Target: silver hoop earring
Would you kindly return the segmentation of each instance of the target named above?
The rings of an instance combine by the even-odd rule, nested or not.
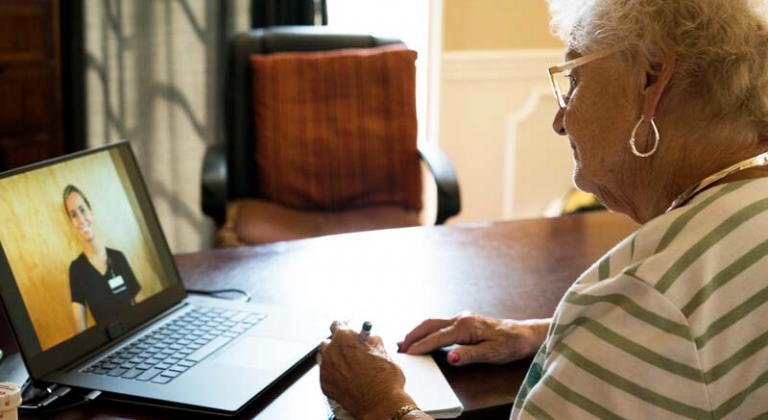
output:
[[[658,130],[653,117],[649,120],[654,133],[654,144],[652,148],[648,152],[642,153],[637,150],[635,142],[636,131],[642,123],[646,118],[642,115],[640,119],[637,123],[632,131],[630,141],[631,150],[634,155],[639,157],[646,158],[654,154],[657,150],[659,143],[660,138]]]

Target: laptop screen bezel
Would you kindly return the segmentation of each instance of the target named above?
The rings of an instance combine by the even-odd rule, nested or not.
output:
[[[19,168],[0,174],[0,182],[6,178],[97,153],[110,153],[114,151],[124,165],[130,185],[126,189],[126,193],[133,192],[154,245],[162,272],[169,284],[165,289],[126,310],[119,319],[126,332],[118,337],[110,337],[107,331],[108,325],[98,324],[69,339],[42,351],[36,333],[5,254],[5,244],[0,243],[0,296],[6,316],[12,329],[30,377],[36,382],[51,372],[62,370],[89,355],[103,350],[116,340],[130,335],[139,327],[177,304],[185,298],[187,294],[169,247],[131,147],[129,141],[122,141],[67,155]]]

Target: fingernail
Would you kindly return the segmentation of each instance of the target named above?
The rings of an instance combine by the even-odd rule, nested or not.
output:
[[[457,364],[460,360],[460,356],[458,353],[452,352],[449,355],[449,360],[451,364]]]

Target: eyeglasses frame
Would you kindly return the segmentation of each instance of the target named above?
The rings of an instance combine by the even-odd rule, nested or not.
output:
[[[547,69],[552,90],[561,109],[565,109],[567,105],[561,90],[555,78],[555,75],[581,66],[593,61],[607,56],[622,50],[626,47],[613,47],[585,55],[551,67]]]

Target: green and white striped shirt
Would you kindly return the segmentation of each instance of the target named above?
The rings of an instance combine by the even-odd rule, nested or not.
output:
[[[510,419],[664,419],[679,418],[702,419],[743,419],[768,418],[768,256],[768,178],[724,184],[706,191],[685,206],[650,221],[623,241],[589,269],[572,285],[558,306],[546,341],[535,358],[513,408]]]

